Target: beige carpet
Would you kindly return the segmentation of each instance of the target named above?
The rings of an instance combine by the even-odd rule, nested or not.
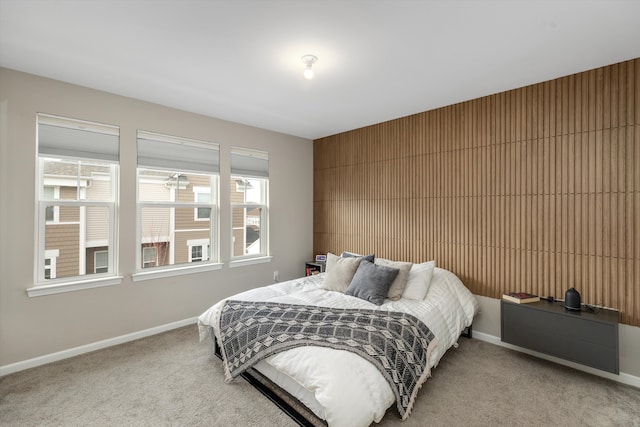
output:
[[[224,384],[220,360],[213,356],[210,342],[198,343],[196,326],[190,326],[133,342],[13,374],[0,378],[0,426],[294,426],[292,421],[244,380],[238,379],[231,384]],[[640,426],[640,390],[476,340],[461,339],[459,349],[450,349],[420,392],[411,417],[405,422],[400,421],[395,407],[389,408],[380,426],[547,426]]]

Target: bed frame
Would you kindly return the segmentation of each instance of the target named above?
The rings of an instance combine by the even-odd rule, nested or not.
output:
[[[273,403],[292,419],[300,426],[307,427],[320,427],[327,426],[326,422],[316,416],[313,412],[309,410],[293,396],[279,387],[255,369],[250,368],[239,375],[244,379]],[[214,349],[214,354],[222,361],[222,356],[220,347],[213,333],[212,334]]]
[[[243,378],[272,402],[299,425],[305,427],[320,427],[327,426],[326,422],[316,416],[313,412],[309,410],[293,396],[279,387],[255,369],[250,368],[239,375]],[[212,336],[214,347],[214,354],[222,361],[222,355],[220,347],[214,334],[212,332]],[[461,336],[472,339],[472,324],[462,331]]]

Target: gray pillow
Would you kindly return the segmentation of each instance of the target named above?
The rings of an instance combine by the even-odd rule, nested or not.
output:
[[[363,259],[373,263],[375,258],[375,254],[363,255],[358,254],[346,251],[343,251],[341,255],[342,258],[356,257],[360,257]]]
[[[382,258],[375,259],[375,264],[398,269],[400,270],[398,275],[397,275],[388,292],[388,298],[395,301],[400,299],[402,296],[408,280],[410,271],[413,264],[409,262],[404,262],[394,261]]]
[[[399,269],[378,265],[362,259],[345,293],[346,295],[350,295],[370,302],[377,305],[382,305],[390,287],[399,272]]]

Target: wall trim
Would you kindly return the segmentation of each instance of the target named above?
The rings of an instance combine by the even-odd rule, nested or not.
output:
[[[640,388],[640,377],[621,372],[617,375],[555,357],[509,344],[501,341],[500,337],[495,336],[473,330],[473,338],[482,341],[530,355],[578,370],[601,377],[605,378],[628,385]]]
[[[0,366],[0,377],[20,371],[51,363],[83,354],[128,342],[154,335],[196,323],[198,318],[194,317],[131,333],[88,344],[49,354],[3,366]]]

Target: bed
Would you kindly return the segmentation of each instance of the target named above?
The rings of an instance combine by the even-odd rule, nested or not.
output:
[[[382,419],[389,407],[396,403],[400,417],[406,419],[409,415],[417,392],[448,349],[456,344],[462,332],[470,329],[478,308],[477,300],[454,273],[437,267],[433,261],[419,264],[403,263],[388,260],[328,254],[327,272],[249,290],[214,304],[198,318],[200,340],[211,337],[218,343],[224,342],[222,349],[226,381],[230,380],[249,366],[296,398],[317,417],[332,427],[349,426],[367,426]],[[404,338],[408,329],[422,335],[397,343],[401,348],[380,350],[398,359],[399,350],[406,350],[412,363],[422,356],[425,365],[419,370],[414,366],[400,370],[395,366],[388,367],[388,360],[379,361],[369,345],[359,345],[350,339],[334,348],[327,341],[337,341],[329,337],[324,341],[315,334],[308,335],[299,343],[271,351],[253,360],[255,348],[239,349],[228,343],[237,331],[247,332],[249,324],[257,325],[264,315],[274,317],[273,311],[285,313],[285,320],[275,322],[292,326],[291,309],[304,315],[335,319],[336,314],[350,320],[340,324],[347,330],[372,330],[377,328],[356,325],[353,317],[365,317],[379,323],[381,318],[408,325],[399,334]],[[237,307],[248,322],[231,327],[227,324],[229,316],[242,316],[234,312]],[[398,270],[393,274],[380,286],[379,274],[387,270]],[[365,285],[353,291],[353,283],[359,278]],[[300,320],[299,324],[309,325],[313,320],[309,316]],[[270,348],[282,343],[269,337]],[[413,378],[411,385],[401,383],[406,376]],[[385,344],[401,340],[384,339],[376,341]],[[361,274],[365,265],[371,274]],[[248,341],[255,343],[257,338],[253,334]],[[403,287],[393,289],[399,280]],[[395,331],[395,322],[388,329]],[[328,329],[320,326],[315,332]]]

